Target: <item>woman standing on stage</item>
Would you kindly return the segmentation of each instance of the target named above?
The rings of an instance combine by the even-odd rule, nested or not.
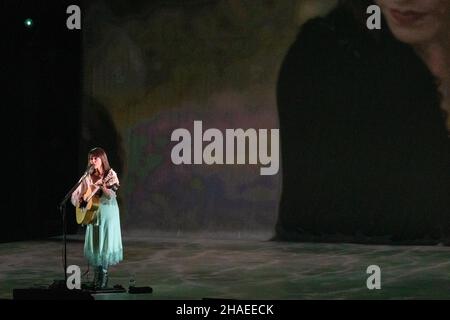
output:
[[[87,225],[86,229],[84,249],[84,254],[90,264],[95,267],[94,284],[95,288],[106,288],[108,283],[108,267],[116,264],[123,260],[123,252],[120,221],[119,209],[116,197],[116,193],[120,184],[116,172],[110,167],[106,153],[103,149],[97,147],[88,152],[88,166],[90,166],[90,172],[79,186],[73,193],[71,199],[74,206],[78,207],[84,203],[83,196],[89,188],[99,197],[99,207],[96,216],[96,220],[92,223]]]

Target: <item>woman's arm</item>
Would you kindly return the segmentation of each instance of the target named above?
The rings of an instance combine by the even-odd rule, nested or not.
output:
[[[108,200],[113,198],[116,197],[116,194],[114,190],[112,189],[111,189],[104,184],[99,184],[100,188],[105,196]]]
[[[104,179],[97,181],[96,185],[99,186],[106,198],[109,199],[116,197],[116,192],[120,184],[117,175],[113,169],[110,169],[110,171]]]
[[[71,203],[76,207],[78,206],[82,197],[86,191],[87,190],[87,186],[86,177],[72,194],[71,197]]]

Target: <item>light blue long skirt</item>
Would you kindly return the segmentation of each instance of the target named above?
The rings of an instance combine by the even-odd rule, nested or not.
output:
[[[106,199],[102,195],[96,223],[87,225],[86,229],[84,249],[84,254],[91,266],[102,266],[105,270],[110,266],[118,263],[123,260],[123,252],[121,232],[119,209],[116,198]]]

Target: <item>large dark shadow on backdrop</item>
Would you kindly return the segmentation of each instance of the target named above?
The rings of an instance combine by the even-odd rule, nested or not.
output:
[[[117,173],[120,181],[122,177],[125,164],[124,158],[125,154],[120,136],[109,111],[105,106],[89,95],[85,94],[83,97],[83,113],[80,130],[81,130],[79,156],[80,170],[82,171],[87,166],[87,155],[90,150],[95,147],[102,147],[106,152],[108,156],[108,160],[111,166]]]
[[[306,23],[286,56],[278,81],[278,103],[280,120],[283,174],[283,189],[276,238],[283,240],[318,241],[343,241],[369,243],[417,243],[426,244],[449,243],[450,225],[450,144],[436,86],[431,74],[412,49],[393,38],[385,24],[382,31],[370,34],[345,8],[339,6],[325,18],[319,18]]]
[[[62,232],[61,216],[57,206],[71,186],[76,183],[78,176],[78,157],[81,85],[81,31],[71,31],[66,28],[66,8],[72,4],[79,4],[79,1],[50,1],[43,3],[39,1],[11,1],[1,2],[4,23],[2,44],[3,58],[1,69],[7,80],[3,85],[4,92],[2,105],[3,133],[3,152],[8,164],[3,168],[4,177],[3,208],[0,241],[8,241],[35,238],[58,234]],[[29,28],[25,27],[24,20],[29,17],[33,19],[34,25]],[[74,219],[68,219],[69,232],[75,230]]]

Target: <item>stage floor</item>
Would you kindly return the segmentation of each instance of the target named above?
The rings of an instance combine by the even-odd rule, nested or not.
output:
[[[111,293],[94,295],[95,299],[149,299],[153,300],[166,299],[304,299],[450,299],[450,247],[436,246],[379,246],[369,245],[295,243],[266,241],[262,236],[221,239],[201,236],[160,235],[152,237],[124,237],[124,261],[120,264],[110,268],[110,286],[121,285],[127,289],[131,278],[135,278],[136,286],[151,286],[154,293],[147,294]],[[0,244],[0,299],[12,299],[13,288],[47,287],[57,279],[63,279],[63,246],[60,238],[46,240],[17,242]],[[68,265],[79,265],[83,274],[87,271],[88,266],[82,256],[83,236],[71,236],[67,243]],[[369,290],[365,284],[369,275],[366,271],[369,265],[378,265],[381,269],[381,290]],[[89,275],[84,275],[82,281],[92,279],[92,267]]]

